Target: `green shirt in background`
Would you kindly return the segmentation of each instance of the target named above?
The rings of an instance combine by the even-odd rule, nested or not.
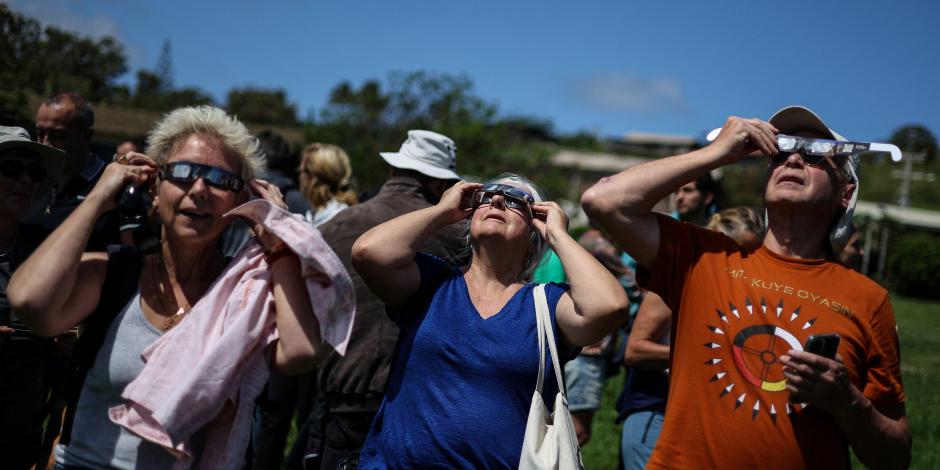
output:
[[[550,282],[563,283],[567,281],[567,279],[560,260],[553,250],[548,249],[544,254],[539,264],[533,273],[533,282],[540,283],[546,283]]]

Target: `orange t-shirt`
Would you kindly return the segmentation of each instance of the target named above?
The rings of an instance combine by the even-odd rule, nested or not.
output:
[[[777,358],[791,348],[799,350],[811,334],[836,333],[841,337],[839,349],[852,383],[878,406],[904,403],[895,319],[886,291],[868,278],[830,261],[785,258],[762,248],[747,254],[729,237],[658,215],[661,237],[660,246],[653,272],[640,269],[641,284],[660,295],[673,311],[669,394],[664,425],[647,468],[824,468],[828,470],[849,467],[847,444],[832,416],[816,407],[789,403],[782,367]]]

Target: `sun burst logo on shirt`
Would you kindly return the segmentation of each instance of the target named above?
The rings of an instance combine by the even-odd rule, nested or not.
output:
[[[706,326],[717,337],[703,346],[713,351],[714,356],[706,361],[705,365],[714,367],[708,378],[709,383],[717,383],[720,388],[719,399],[729,396],[735,397],[733,407],[735,411],[743,407],[751,408],[752,420],[764,413],[775,425],[780,411],[789,415],[804,408],[805,404],[789,404],[786,389],[786,381],[778,357],[791,349],[802,350],[802,345],[791,331],[803,331],[811,329],[818,318],[801,318],[801,306],[789,311],[783,300],[770,308],[763,297],[756,306],[746,296],[743,311],[730,302],[726,310],[716,309],[718,322]],[[733,363],[740,377],[757,389],[737,384],[734,374],[728,375],[728,362]]]

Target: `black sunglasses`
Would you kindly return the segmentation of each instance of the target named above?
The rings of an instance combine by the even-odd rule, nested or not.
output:
[[[201,178],[207,185],[217,188],[233,192],[239,192],[244,188],[245,182],[240,178],[232,173],[222,169],[212,166],[188,162],[175,162],[160,166],[159,175],[162,178],[175,183],[190,184]]]
[[[43,140],[43,137],[47,137],[51,140],[55,141],[58,140],[62,140],[66,138],[68,134],[68,131],[64,129],[48,128],[35,128],[36,142]]]
[[[26,164],[17,160],[4,160],[0,162],[0,173],[5,177],[12,179],[20,178],[25,172],[33,182],[39,182],[45,179],[47,172],[46,168],[42,165],[38,163],[32,163]]]
[[[782,164],[794,153],[798,153],[805,164],[815,166],[822,166],[822,162],[823,162],[831,158],[830,156],[817,155],[805,153],[801,151],[795,152],[789,152],[781,151],[777,154],[770,157],[772,167],[773,166],[778,166]]]
[[[504,203],[507,208],[518,210],[528,209],[529,205],[534,202],[534,198],[528,193],[520,189],[513,186],[501,184],[489,184],[474,192],[472,200],[472,207],[475,209],[481,205],[492,204],[492,200],[493,196],[499,195],[503,197]]]

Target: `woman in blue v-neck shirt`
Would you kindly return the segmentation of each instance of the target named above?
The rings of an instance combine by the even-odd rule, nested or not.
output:
[[[526,282],[545,249],[551,247],[561,260],[571,286],[549,283],[546,292],[557,343],[572,358],[580,347],[596,342],[627,319],[627,297],[615,278],[567,233],[567,216],[555,202],[543,202],[539,191],[528,181],[516,175],[505,175],[488,184],[459,182],[447,191],[436,206],[406,214],[367,231],[352,247],[353,264],[371,290],[388,305],[388,312],[401,328],[397,354],[391,370],[386,396],[374,420],[359,458],[359,468],[514,468],[518,467],[526,420],[536,382],[539,358],[532,284]],[[472,258],[470,264],[457,270],[434,256],[416,253],[416,249],[438,229],[467,217],[471,218],[469,242]],[[558,388],[549,362],[543,393],[547,403],[552,403]]]

